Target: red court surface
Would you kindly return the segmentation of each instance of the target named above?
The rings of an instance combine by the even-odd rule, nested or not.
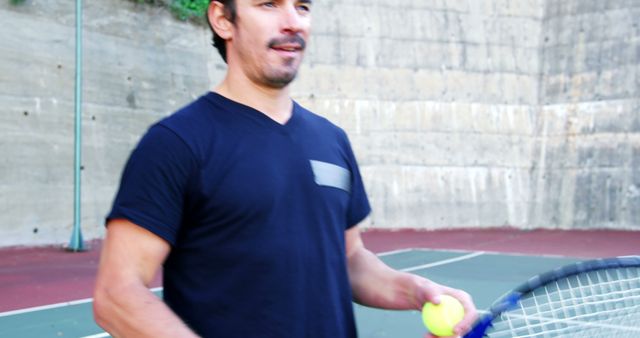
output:
[[[409,248],[416,248],[448,250],[482,251],[539,255],[556,255],[572,257],[591,258],[640,254],[640,231],[575,231],[543,230],[525,231],[505,228],[480,230],[475,229],[432,231],[403,230],[397,231],[368,230],[362,233],[366,246],[376,253]],[[101,241],[97,240],[87,243],[89,251],[78,253],[67,252],[58,247],[15,248],[0,249],[0,312],[83,299],[92,297],[92,290],[99,258]],[[152,287],[160,286],[160,279],[156,278]]]

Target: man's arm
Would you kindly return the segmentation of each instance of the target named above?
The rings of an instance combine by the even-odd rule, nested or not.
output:
[[[441,285],[419,276],[413,274],[397,271],[387,266],[374,254],[365,248],[360,233],[359,227],[356,226],[346,231],[346,252],[348,263],[349,277],[355,301],[363,305],[387,309],[406,310],[421,310],[424,303],[429,302],[439,303],[439,295],[448,294],[460,300],[465,309],[465,317],[456,327],[454,332],[461,334],[465,332],[471,327],[477,316],[475,307],[471,298],[466,292]]]
[[[197,337],[163,302],[148,289],[150,283],[170,251],[170,245],[164,240],[143,228],[136,225],[126,220],[118,219],[109,222],[106,238],[103,245],[94,296],[94,314],[96,322],[114,337]]]

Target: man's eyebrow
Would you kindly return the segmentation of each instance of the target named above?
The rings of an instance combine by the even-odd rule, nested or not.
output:
[[[307,4],[312,4],[312,0],[299,0],[299,2]]]

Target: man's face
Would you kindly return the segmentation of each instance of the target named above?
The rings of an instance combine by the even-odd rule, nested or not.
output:
[[[309,35],[311,18],[310,14],[311,6],[311,0],[278,0],[274,1],[256,0],[236,0],[237,17],[233,29],[233,35],[227,46],[229,54],[234,54],[228,61],[233,62],[239,62],[239,64],[229,66],[238,66],[251,81],[273,88],[282,88],[286,86],[294,79],[303,58],[304,51]]]

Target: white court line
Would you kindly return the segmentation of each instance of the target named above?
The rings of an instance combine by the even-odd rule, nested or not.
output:
[[[4,312],[0,313],[0,317],[2,317],[20,314],[32,312],[45,310],[63,307],[67,306],[71,306],[90,302],[94,299],[90,298],[85,298],[87,299],[82,299],[68,302],[52,304],[48,305],[34,307],[16,310]]]
[[[95,338],[110,337],[110,334],[105,332],[103,333],[88,336],[80,337],[83,338]]]
[[[475,252],[469,254],[449,259],[434,262],[418,266],[411,267],[399,270],[399,271],[408,272],[439,266],[448,264],[460,261],[469,259],[485,254],[485,252]]]
[[[53,304],[28,308],[10,311],[0,313],[0,317],[4,317],[14,315],[51,309],[88,303],[92,302],[94,300],[91,298],[86,298],[84,299],[77,300],[66,302]],[[149,290],[153,292],[162,291],[163,287],[156,287]]]
[[[88,298],[79,300],[36,307],[0,313],[0,317],[32,312],[80,304],[92,302],[93,298]],[[400,271],[408,272],[452,263],[472,258],[485,254],[485,252],[475,252],[465,255],[449,259],[434,262],[418,266],[398,270]],[[378,254],[379,257],[402,253],[411,251],[416,249],[403,249],[401,250],[395,250]],[[81,337],[82,338],[98,338],[111,337],[108,333],[104,332],[93,335]],[[149,290],[153,292],[162,291],[162,287],[154,288]]]
[[[53,304],[22,309],[4,312],[0,313],[0,317],[4,317],[14,315],[51,309],[82,304],[91,302],[93,298],[88,298],[66,302]],[[400,271],[408,272],[451,263],[472,258],[483,254],[486,252],[475,252],[467,255],[445,260],[435,262],[423,265],[401,269]],[[420,249],[402,249],[377,254],[380,257],[412,251],[420,251]],[[153,292],[162,291],[163,287],[149,289]]]
[[[377,254],[378,257],[382,257],[392,255],[399,254],[407,252],[413,251],[416,249],[409,248],[407,249],[402,249],[390,251],[384,252]]]
[[[557,259],[558,258],[568,258],[572,259],[577,257],[557,254],[549,254],[531,253],[527,253],[511,252],[501,251],[483,250],[484,254],[499,255],[503,256],[528,257],[551,258]],[[464,253],[468,253],[479,252],[475,250],[455,249],[448,249],[426,248],[413,248],[414,251],[431,252],[435,251],[442,252]]]

